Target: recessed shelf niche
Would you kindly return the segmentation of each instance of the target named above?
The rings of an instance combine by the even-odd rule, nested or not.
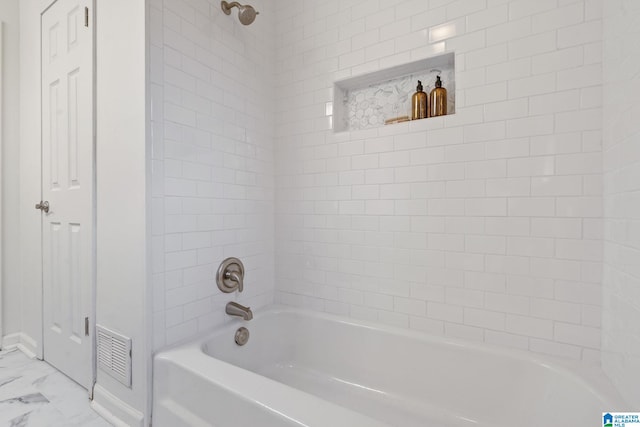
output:
[[[374,128],[384,126],[386,121],[403,116],[411,117],[411,97],[416,92],[417,81],[421,80],[425,91],[428,95],[434,87],[437,75],[441,76],[443,83],[443,87],[447,89],[447,114],[455,114],[455,57],[453,52],[362,75],[339,81],[334,83],[333,122],[334,132],[350,131]]]

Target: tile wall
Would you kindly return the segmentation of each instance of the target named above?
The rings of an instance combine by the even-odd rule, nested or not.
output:
[[[275,92],[273,85],[275,65],[275,30],[273,2],[256,0],[252,3],[261,13],[253,24],[247,27],[240,24],[235,11],[229,17],[223,14],[218,1],[196,0],[150,0],[150,77],[152,133],[152,255],[154,314],[154,349],[174,343],[230,319],[224,312],[226,301],[236,300],[256,308],[272,302],[274,282],[274,166],[273,157]],[[246,268],[245,291],[240,295],[220,293],[215,283],[215,272],[223,259],[230,256],[240,257]]]
[[[604,160],[604,213],[605,217],[603,301],[603,349],[602,362],[603,368],[616,385],[629,404],[629,409],[640,407],[640,389],[636,381],[640,376],[640,147],[640,103],[637,96],[640,91],[640,3],[634,1],[615,0],[607,2],[604,19],[604,120],[603,124]]]
[[[284,0],[276,2],[276,165],[276,302],[429,332],[594,362],[599,361],[600,349],[603,211],[602,190],[602,0],[366,0]],[[334,81],[428,57],[443,52],[456,52],[456,115],[359,131],[333,133],[327,112]]]

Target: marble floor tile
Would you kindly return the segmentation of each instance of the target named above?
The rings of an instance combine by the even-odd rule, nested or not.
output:
[[[17,349],[5,351],[0,351],[0,427],[107,427],[111,425],[91,409],[87,391],[45,362],[35,359],[31,359]]]

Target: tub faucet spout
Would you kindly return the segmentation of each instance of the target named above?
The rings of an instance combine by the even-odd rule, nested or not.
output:
[[[250,307],[246,307],[242,305],[232,301],[227,303],[226,308],[226,312],[228,315],[241,317],[245,320],[250,320],[254,317],[251,310]]]

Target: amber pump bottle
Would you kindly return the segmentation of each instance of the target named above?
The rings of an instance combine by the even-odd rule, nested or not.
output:
[[[435,84],[435,88],[431,91],[430,95],[431,107],[431,117],[441,116],[447,114],[447,93],[446,89],[442,87],[442,82],[440,76],[437,76]]]
[[[427,94],[423,91],[423,87],[421,81],[418,81],[416,92],[412,97],[412,115],[411,119],[413,120],[427,118],[428,116],[428,105],[429,103]]]

